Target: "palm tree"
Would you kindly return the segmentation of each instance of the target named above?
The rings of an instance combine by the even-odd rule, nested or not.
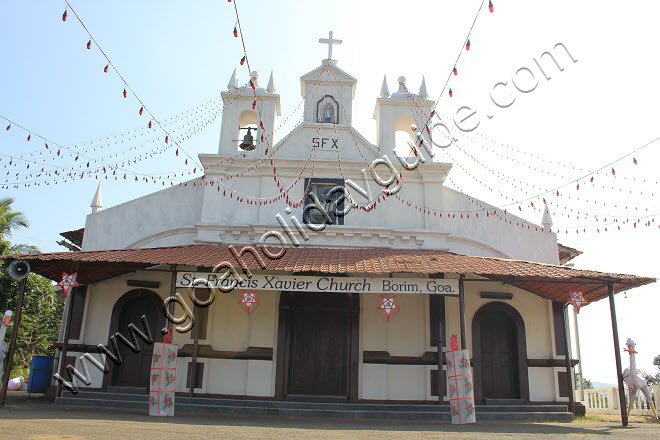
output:
[[[6,237],[11,236],[12,232],[20,228],[25,228],[29,226],[29,222],[26,216],[22,212],[13,210],[11,206],[15,200],[12,197],[0,198],[0,240],[6,239]]]
[[[10,244],[5,238],[11,236],[12,232],[20,228],[24,228],[29,226],[29,222],[27,218],[22,212],[13,210],[11,206],[14,202],[13,198],[8,197],[6,198],[0,198],[0,242],[6,242],[6,246],[2,246],[2,253],[15,254],[31,254],[40,253],[39,247],[25,244]]]

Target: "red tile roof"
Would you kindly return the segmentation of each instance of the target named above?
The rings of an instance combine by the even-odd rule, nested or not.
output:
[[[261,248],[257,248],[266,270],[294,272],[353,273],[386,274],[395,272],[424,274],[441,273],[472,274],[508,283],[546,298],[565,302],[569,299],[569,290],[581,290],[590,301],[607,296],[607,284],[612,283],[616,293],[635,287],[655,282],[654,278],[591,271],[533,262],[484,257],[468,256],[441,251],[370,248],[341,249],[327,248],[298,247],[285,249],[280,259],[268,259]],[[183,246],[76,252],[63,252],[20,256],[31,264],[33,271],[55,280],[59,280],[62,272],[77,271],[79,283],[88,284],[156,265],[183,265],[209,269],[223,262],[228,262],[240,271],[240,265],[228,246],[198,244]],[[244,252],[242,259],[252,270],[260,269],[259,263],[250,253]],[[283,248],[266,248],[273,254],[282,252]],[[0,257],[6,264],[17,257]]]

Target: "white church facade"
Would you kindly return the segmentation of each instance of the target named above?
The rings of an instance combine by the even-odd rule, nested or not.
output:
[[[396,158],[395,133],[405,132],[418,139],[411,126],[423,127],[435,103],[427,98],[424,83],[417,94],[409,91],[402,77],[395,93],[389,93],[386,81],[375,105],[376,139],[371,143],[353,127],[353,100],[358,81],[339,67],[336,60],[325,59],[319,67],[300,77],[304,121],[273,145],[274,131],[282,112],[272,73],[265,88],[255,72],[249,83],[239,87],[235,71],[223,96],[224,106],[218,151],[199,155],[205,176],[116,206],[103,208],[99,189],[85,223],[80,252],[54,253],[30,262],[36,272],[56,278],[61,271],[77,271],[82,287],[73,298],[68,346],[60,361],[81,368],[80,356],[87,352],[97,357],[97,344],[109,344],[112,336],[133,323],[140,329],[145,315],[155,340],[162,340],[161,328],[174,327],[172,342],[179,345],[176,390],[184,396],[273,400],[302,399],[314,401],[448,403],[444,370],[438,382],[438,367],[446,368],[437,352],[449,349],[449,337],[455,334],[472,357],[477,405],[505,399],[522,404],[573,404],[573,367],[578,362],[568,343],[565,307],[570,289],[581,289],[591,301],[651,280],[560,267],[560,247],[547,213],[541,225],[533,224],[443,185],[453,165],[428,160],[404,171]],[[101,392],[112,387],[147,389],[149,346],[137,354],[119,344],[124,358],[121,365],[110,364],[108,373],[89,367],[90,381],[77,386]],[[190,288],[192,279],[203,279],[216,286],[224,270],[230,279],[244,280],[229,292],[204,287]],[[181,322],[168,323],[163,310],[168,309],[173,317],[185,317]],[[192,292],[210,305],[193,305]],[[393,175],[388,159],[401,176],[386,182]],[[347,211],[344,216],[331,211],[333,205]]]

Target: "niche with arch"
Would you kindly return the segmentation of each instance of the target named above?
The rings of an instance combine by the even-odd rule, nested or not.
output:
[[[339,105],[337,101],[330,95],[324,95],[322,99],[318,101],[317,106],[317,121],[320,123],[326,123],[339,124]]]

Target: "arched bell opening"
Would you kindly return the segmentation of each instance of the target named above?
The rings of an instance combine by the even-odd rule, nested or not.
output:
[[[394,128],[395,132],[394,137],[395,144],[394,151],[398,156],[406,158],[414,156],[414,152],[410,144],[416,144],[416,134],[411,127],[416,124],[414,119],[408,115],[398,117],[395,121]]]
[[[257,141],[260,137],[259,128],[259,119],[255,111],[249,110],[244,110],[239,117],[239,123],[237,139],[237,151],[244,152],[254,151],[256,149]]]

